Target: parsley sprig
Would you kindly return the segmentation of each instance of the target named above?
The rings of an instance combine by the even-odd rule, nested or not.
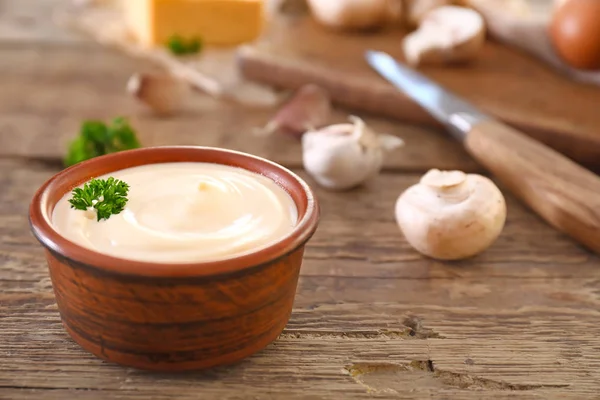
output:
[[[68,152],[64,160],[65,166],[70,166],[85,160],[110,153],[142,147],[134,131],[125,118],[119,117],[113,120],[111,124],[105,124],[104,122],[91,120],[83,122],[81,127],[79,136],[71,142]]]
[[[122,212],[128,200],[127,196],[129,189],[129,185],[123,181],[110,177],[107,179],[94,179],[84,184],[83,188],[75,188],[72,192],[73,197],[69,201],[71,208],[84,211],[91,207],[96,210],[97,220],[107,219],[112,215]]]
[[[187,40],[182,37],[178,35],[172,35],[167,42],[167,46],[172,53],[176,55],[184,55],[198,53],[203,49],[203,43],[201,39],[195,37]]]

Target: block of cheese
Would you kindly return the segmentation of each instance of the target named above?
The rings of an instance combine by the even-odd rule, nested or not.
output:
[[[236,45],[252,41],[262,33],[265,17],[265,11],[264,0],[125,0],[124,9],[127,24],[131,32],[140,43],[147,46],[161,46],[167,43],[170,37],[177,35],[185,39],[197,37],[207,44],[218,45]]]

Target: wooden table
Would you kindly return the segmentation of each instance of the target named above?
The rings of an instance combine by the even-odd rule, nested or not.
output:
[[[545,224],[506,192],[509,213],[505,231],[494,246],[473,260],[445,264],[421,257],[406,244],[393,219],[393,204],[402,190],[415,182],[430,167],[478,171],[477,165],[455,144],[438,132],[366,118],[374,127],[401,135],[408,144],[386,162],[386,171],[369,186],[342,195],[316,189],[323,208],[321,226],[307,248],[293,314],[282,336],[265,350],[234,367],[181,375],[159,375],[107,364],[81,350],[65,333],[59,318],[43,253],[28,227],[27,210],[32,194],[44,181],[59,170],[66,141],[74,135],[83,119],[129,115],[145,145],[196,144],[234,148],[267,157],[294,169],[313,183],[301,170],[299,143],[279,136],[266,139],[249,136],[250,128],[264,124],[271,113],[222,104],[208,98],[198,98],[194,110],[172,119],[156,119],[123,93],[129,75],[150,66],[58,30],[47,17],[54,0],[0,1],[0,331],[0,400],[34,399],[357,399],[361,398],[402,399],[567,399],[600,398],[600,260]]]

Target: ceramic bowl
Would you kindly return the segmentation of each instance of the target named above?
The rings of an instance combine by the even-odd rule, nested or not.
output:
[[[30,204],[30,225],[35,236],[44,247],[54,292],[63,324],[70,335],[80,346],[100,358],[123,365],[143,369],[169,371],[200,369],[238,362],[262,349],[275,340],[285,327],[291,314],[305,245],[318,227],[319,208],[315,197],[308,185],[292,172],[268,160],[238,152],[208,147],[153,147],[120,152],[81,162],[55,175],[40,187]],[[134,261],[112,257],[87,249],[65,239],[54,230],[51,223],[51,214],[55,205],[64,194],[91,178],[129,167],[162,162],[208,162],[240,167],[266,176],[285,188],[297,206],[299,219],[295,229],[287,236],[268,247],[227,260],[185,264],[171,264]]]

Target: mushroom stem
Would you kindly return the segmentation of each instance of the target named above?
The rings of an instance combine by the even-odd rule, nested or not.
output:
[[[461,184],[465,182],[467,176],[464,172],[460,171],[441,171],[437,169],[432,169],[425,174],[421,179],[420,182],[427,185],[435,188],[442,189],[454,187]]]
[[[435,192],[437,196],[443,198],[444,201],[455,204],[462,202],[468,199],[471,193],[467,179],[467,174],[461,171],[441,171],[437,169],[433,169],[429,171],[421,178],[420,183],[428,187]]]

